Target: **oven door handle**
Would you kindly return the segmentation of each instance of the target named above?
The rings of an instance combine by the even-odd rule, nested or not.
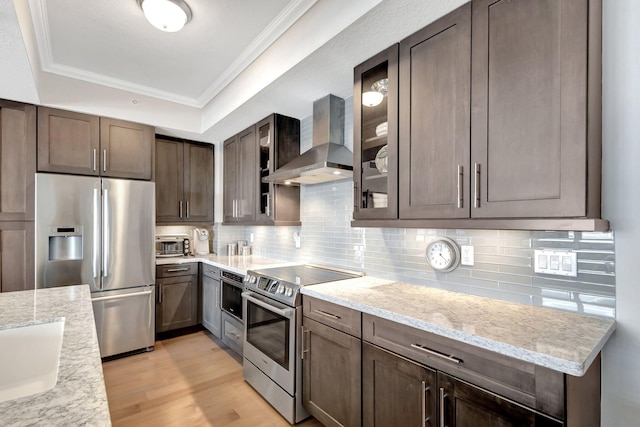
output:
[[[289,319],[293,318],[295,314],[295,309],[291,308],[284,309],[280,309],[276,307],[253,296],[254,294],[250,292],[242,292],[242,297],[251,302],[267,310]]]

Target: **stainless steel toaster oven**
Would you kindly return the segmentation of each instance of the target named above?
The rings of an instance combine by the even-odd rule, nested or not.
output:
[[[174,235],[157,235],[155,241],[155,251],[156,257],[178,257],[185,256],[190,254],[190,242],[188,234],[176,234]]]

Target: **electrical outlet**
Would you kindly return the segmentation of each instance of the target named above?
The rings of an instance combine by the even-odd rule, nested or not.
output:
[[[461,248],[461,265],[473,266],[474,264],[474,247],[469,245],[462,245]]]

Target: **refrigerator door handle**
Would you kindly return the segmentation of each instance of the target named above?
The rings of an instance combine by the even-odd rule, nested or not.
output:
[[[100,264],[98,255],[100,250],[99,245],[100,226],[99,221],[100,202],[99,201],[99,188],[94,186],[93,193],[93,210],[92,214],[93,218],[93,239],[92,256],[93,278],[98,279],[100,275]]]
[[[134,297],[139,296],[144,296],[149,295],[153,292],[151,291],[142,291],[144,292],[139,292],[123,294],[113,296],[109,296],[93,298],[92,301],[93,302],[111,300]]]
[[[103,262],[103,270],[102,274],[103,278],[109,276],[110,252],[110,215],[109,192],[108,188],[103,188],[103,220],[102,225],[103,227],[102,232],[103,252],[102,256]]]

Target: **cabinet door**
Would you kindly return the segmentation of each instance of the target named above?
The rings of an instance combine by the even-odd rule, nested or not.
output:
[[[221,338],[221,323],[222,321],[220,305],[220,282],[204,275],[202,277],[202,306],[203,316],[202,320],[203,326],[218,338]]]
[[[214,204],[213,200],[214,190],[214,159],[213,146],[187,143],[184,143],[184,191],[185,205],[184,218],[186,221],[202,223],[203,222],[211,223],[214,219]]]
[[[167,222],[178,222],[182,220],[184,206],[183,187],[183,143],[175,141],[158,139],[155,144],[156,184],[156,220],[158,223]]]
[[[38,172],[55,172],[85,175],[99,175],[100,124],[99,117],[43,107],[38,107],[38,135],[37,139],[38,151]]]
[[[472,217],[537,217],[586,216],[587,53],[588,0],[541,0],[537,1],[473,0],[472,96],[472,161],[474,168],[474,199],[478,199],[472,210]]]
[[[361,426],[361,340],[305,317],[303,321],[304,329],[303,384],[303,403],[306,409],[325,426]]]
[[[256,123],[256,128],[258,144],[258,166],[257,189],[259,196],[259,201],[257,206],[256,221],[264,223],[269,223],[273,221],[273,199],[275,184],[263,183],[261,179],[267,176],[276,169],[275,144],[274,114]]]
[[[396,44],[360,65],[354,68],[354,219],[396,219],[398,214],[398,44]],[[366,97],[371,94],[383,97],[378,105],[367,104]],[[386,78],[386,88],[384,83]]]
[[[34,260],[35,256],[34,245],[34,222],[0,222],[0,291],[3,292],[27,290],[34,289],[35,280],[34,275]]]
[[[34,220],[34,180],[36,168],[36,106],[29,105],[0,100],[0,221],[15,221]]]
[[[107,118],[100,118],[100,142],[101,146],[100,161],[100,175],[108,177],[150,180],[152,175],[153,165],[153,155],[154,131],[152,127],[145,125]]]
[[[237,221],[236,211],[237,213],[238,188],[239,186],[238,181],[240,174],[238,168],[239,144],[236,136],[224,141],[223,168],[223,222],[228,223]]]
[[[399,426],[414,427],[437,426],[436,395],[436,375],[435,371],[377,347],[363,343],[363,392],[362,396],[363,416],[363,425],[374,427]]]
[[[561,427],[563,423],[540,414],[521,405],[514,403],[499,396],[445,374],[438,372],[438,396],[440,408],[440,425],[452,427],[498,426],[503,427]]]
[[[238,154],[239,174],[236,178],[238,179],[239,196],[236,202],[236,216],[239,221],[244,222],[255,222],[256,218],[257,192],[258,167],[257,158],[257,141],[256,137],[255,126],[252,126],[239,134],[238,138],[239,150]]]
[[[470,97],[471,22],[471,5],[466,4],[402,41],[400,45],[400,170],[399,217],[405,219],[454,218],[469,217]]]
[[[157,280],[156,327],[156,332],[162,332],[185,327],[197,325],[198,303],[197,299],[198,291],[198,282],[197,275],[189,275],[161,279]]]

